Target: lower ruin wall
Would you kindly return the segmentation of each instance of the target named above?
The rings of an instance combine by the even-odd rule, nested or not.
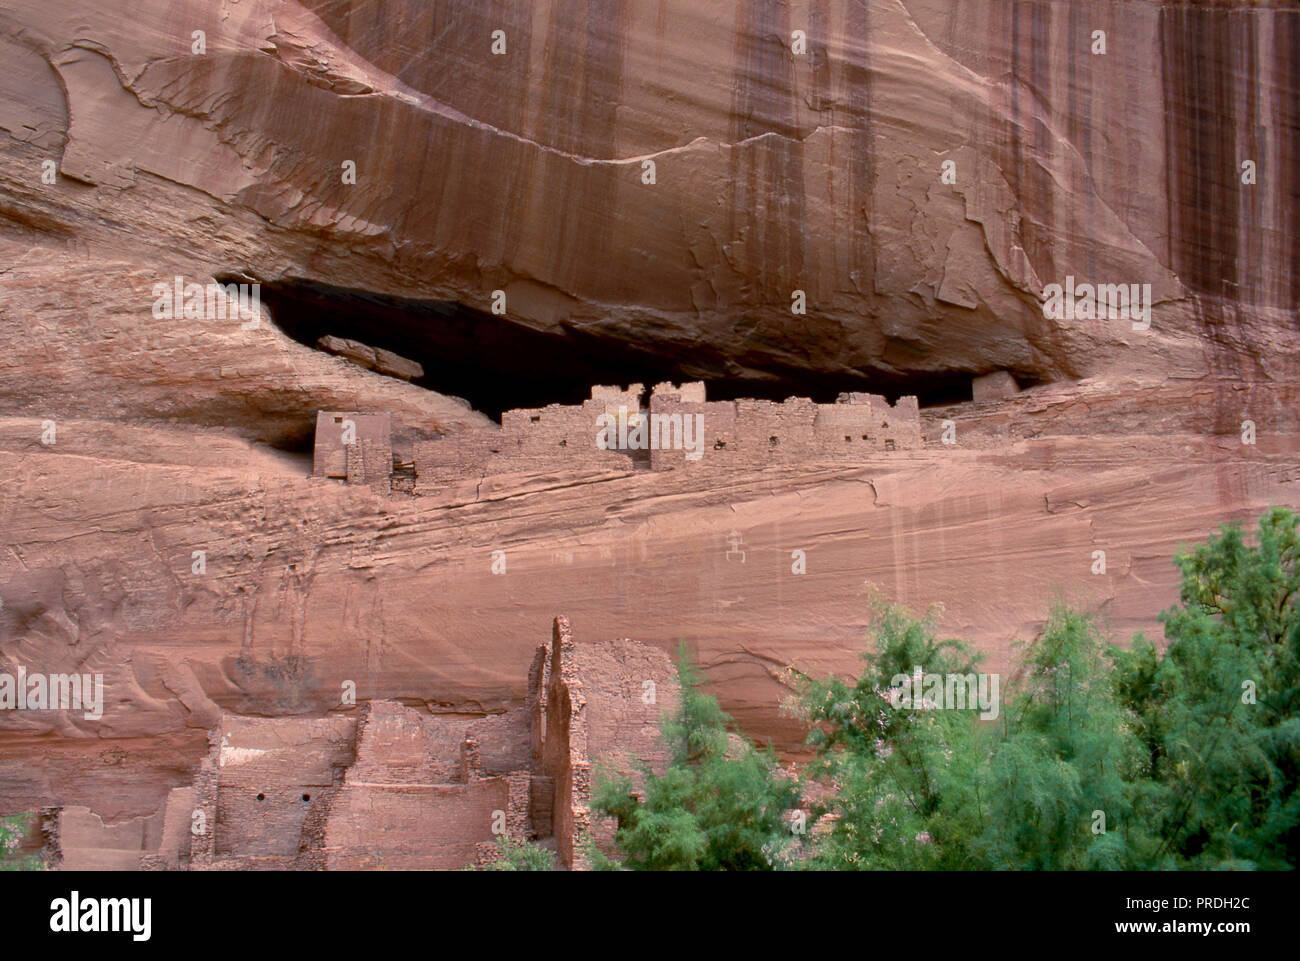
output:
[[[587,868],[586,838],[608,850],[614,825],[593,820],[590,806],[594,766],[635,776],[640,761],[662,770],[666,757],[658,736],[659,719],[677,703],[676,675],[666,653],[631,640],[576,644],[566,617],[557,617],[550,644],[539,646],[521,708],[485,717],[440,714],[390,701],[368,701],[353,712],[322,717],[225,717],[209,734],[209,749],[190,786],[173,789],[158,815],[109,828],[84,809],[67,809],[50,817],[50,836],[62,840],[65,866],[184,870],[456,869],[492,859],[498,835],[553,847],[563,868]]]

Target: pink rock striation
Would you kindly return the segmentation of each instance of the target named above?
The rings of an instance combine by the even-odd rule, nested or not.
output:
[[[1293,4],[959,0],[790,3],[431,4],[423,0],[7,1],[0,19],[0,669],[102,673],[105,712],[0,712],[0,814],[62,808],[65,865],[178,864],[195,803],[220,826],[222,777],[203,767],[213,729],[253,738],[281,723],[294,733],[274,792],[274,844],[215,834],[210,859],[393,858],[360,830],[333,848],[323,801],[362,740],[335,730],[341,683],[351,679],[381,728],[422,747],[421,783],[464,790],[475,764],[451,718],[522,718],[499,743],[524,744],[536,626],[565,609],[584,638],[635,635],[661,653],[684,641],[743,728],[796,752],[802,733],[778,711],[785,669],[853,671],[864,642],[868,588],[919,609],[942,601],[944,630],[971,639],[1001,672],[1059,595],[1096,611],[1119,640],[1140,629],[1159,640],[1158,613],[1177,599],[1172,553],[1223,523],[1299,501],[1300,193],[1297,188],[1300,17]],[[724,460],[710,438],[700,464],[659,471],[591,445],[593,422],[567,455],[485,461],[476,445],[513,431],[427,384],[409,383],[294,340],[263,302],[256,320],[155,315],[155,287],[183,282],[305,282],[459,307],[577,355],[592,344],[671,367],[672,381],[726,381],[734,399],[703,401],[706,415],[812,416],[763,396],[916,395],[919,444],[852,442],[854,455]],[[1152,321],[1045,317],[1044,288],[1077,282],[1150,285]],[[388,415],[390,451],[362,442],[352,459],[313,475],[313,439],[319,412]],[[518,818],[510,776],[555,777],[526,754],[482,738],[477,751],[487,791]],[[418,451],[471,450],[416,481]],[[410,790],[405,763],[375,773],[393,799]],[[622,689],[611,679],[582,685],[588,708]],[[489,390],[506,378],[487,358],[476,376]],[[422,327],[436,356],[451,321]],[[611,369],[590,383],[634,381]],[[401,801],[384,816],[409,825]]]

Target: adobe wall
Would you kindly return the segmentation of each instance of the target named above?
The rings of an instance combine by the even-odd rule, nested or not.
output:
[[[596,769],[636,776],[636,763],[643,760],[661,772],[668,759],[658,731],[662,715],[675,709],[678,698],[676,673],[667,653],[628,639],[575,645],[568,619],[556,617],[550,648],[541,647],[530,676],[530,705],[543,733],[535,738],[543,775],[554,780],[552,828],[559,857],[564,866],[579,870],[588,867],[582,839],[589,836],[602,850],[611,848],[615,825],[607,819],[593,817],[590,803]]]
[[[463,719],[432,715],[392,702],[370,702],[357,728],[357,758],[332,801],[323,836],[323,864],[330,869],[455,869],[475,861],[480,843],[494,840],[494,825],[521,841],[529,838],[530,776],[527,771],[485,776],[479,742],[463,736]]]
[[[485,475],[554,470],[629,470],[641,466],[656,470],[705,466],[760,467],[767,464],[815,461],[855,463],[887,451],[923,447],[918,399],[904,396],[893,406],[883,396],[863,393],[842,393],[835,404],[818,404],[806,398],[790,398],[781,403],[763,400],[707,401],[703,382],[680,385],[661,383],[651,392],[648,409],[641,405],[642,386],[636,383],[625,390],[613,387],[593,386],[591,399],[580,405],[552,405],[542,408],[505,411],[500,430],[466,432],[415,445],[416,492],[427,492],[443,484]],[[620,408],[631,414],[650,415],[645,448],[607,451],[597,446],[598,420],[602,414],[619,415]],[[702,417],[703,435],[693,446],[702,456],[688,459],[683,436],[686,418]]]
[[[200,758],[199,766],[193,785],[195,814],[201,816],[202,828],[191,833],[190,868],[197,870],[210,869],[215,863],[215,831],[219,777],[214,754]],[[221,727],[209,732],[210,748],[219,742]]]
[[[313,798],[332,786],[354,758],[355,717],[299,718],[248,718],[225,716],[213,736],[206,777],[195,779],[195,806],[204,811],[208,831],[191,844],[193,867],[288,866],[298,857],[301,834]]]
[[[333,804],[325,837],[325,866],[331,870],[382,869],[415,870],[453,870],[475,862],[479,843],[495,839],[491,829],[495,812],[509,809],[509,781],[503,777],[477,779],[461,784],[400,785],[396,784],[351,785],[343,789]]]
[[[638,410],[638,402],[633,400],[631,392],[609,391],[608,396],[590,399],[577,406],[552,405],[542,408],[505,411],[502,416],[503,450],[489,465],[497,473],[495,464],[504,463],[518,470],[541,469],[562,464],[575,469],[627,469],[631,466],[626,454],[599,448],[596,444],[598,419],[604,414],[617,414],[621,405],[630,410]]]
[[[371,414],[352,411],[318,411],[313,452],[313,475],[346,480],[349,484],[368,484],[381,489],[389,483],[393,469],[391,442],[391,414],[384,412]],[[350,421],[355,427],[352,443],[345,443],[345,425]]]
[[[651,453],[651,467],[657,470],[695,466],[716,467],[722,464],[739,467],[756,467],[774,463],[823,462],[855,463],[885,451],[915,449],[923,446],[918,401],[914,396],[903,397],[893,406],[881,395],[862,393],[842,393],[834,404],[818,404],[806,398],[789,398],[783,402],[749,399],[726,402],[702,402],[695,400],[703,391],[694,389],[686,394],[672,384],[660,384],[651,395],[649,412],[662,424],[662,419],[670,416],[675,437],[677,419],[700,414],[704,431],[703,456],[693,462],[684,451],[668,445]]]
[[[160,845],[164,817],[162,812],[107,824],[88,807],[68,806],[58,810],[54,832],[57,838],[62,870],[137,870],[142,855]]]
[[[593,391],[610,390],[607,396],[590,399],[579,405],[549,405],[543,408],[508,410],[502,414],[502,428],[461,432],[430,441],[415,442],[414,455],[417,494],[424,488],[488,474],[543,471],[557,469],[588,470],[630,470],[634,463],[626,453],[597,447],[597,420],[603,413],[617,414],[620,405],[638,409],[630,393],[593,387]]]
[[[172,788],[169,792],[162,810],[162,835],[156,850],[152,850],[141,857],[139,865],[142,870],[175,870],[188,868],[191,857],[191,842],[194,812],[197,808],[196,801],[196,792],[193,786]]]
[[[856,393],[840,394],[835,405],[817,405],[817,416],[814,426],[814,439],[826,453],[841,452],[835,459],[852,459],[860,455],[852,447],[864,444],[876,450],[899,450],[923,447],[918,400],[913,396],[900,397],[896,405],[891,405],[880,395]]]
[[[455,869],[494,856],[496,834],[553,844],[564,867],[585,868],[584,837],[609,846],[614,824],[593,822],[590,807],[594,762],[634,776],[638,760],[661,770],[667,758],[658,737],[661,716],[675,707],[678,696],[674,668],[666,653],[630,640],[575,644],[566,618],[554,621],[551,643],[540,647],[529,674],[526,701],[520,708],[484,717],[437,714],[394,702],[371,701],[352,714],[317,718],[256,718],[225,716],[209,735],[210,752],[201,761],[192,786],[173,790],[159,814],[108,830],[89,811],[65,811],[58,826],[73,865],[212,870],[289,869]]]

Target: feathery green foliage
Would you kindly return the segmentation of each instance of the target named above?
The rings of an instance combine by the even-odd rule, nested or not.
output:
[[[1300,767],[1300,517],[1286,508],[1274,507],[1260,518],[1255,546],[1247,545],[1239,525],[1225,525],[1217,536],[1175,559],[1182,572],[1181,604],[1161,616],[1170,645],[1162,658],[1140,637],[1129,652],[1117,652],[1117,687],[1125,704],[1135,715],[1159,801],[1159,863],[1198,868],[1243,867],[1292,868],[1300,845],[1300,803],[1296,791]]]
[[[534,843],[514,840],[504,835],[499,835],[496,840],[498,852],[494,859],[475,869],[486,871],[551,871],[555,869],[555,853]]]
[[[1005,726],[990,758],[988,788],[988,821],[976,845],[985,865],[994,868],[1035,869],[1117,869],[1138,867],[1151,848],[1150,838],[1132,818],[1140,791],[1138,783],[1143,775],[1143,750],[1129,716],[1115,694],[1105,640],[1089,617],[1060,605],[1051,614],[1043,634],[1030,646],[1006,712]]]
[[[782,818],[799,800],[795,782],[778,776],[774,756],[727,732],[729,720],[712,697],[700,693],[698,675],[681,652],[682,699],[677,713],[662,722],[671,760],[661,777],[644,768],[640,794],[626,776],[606,776],[598,785],[594,808],[616,820],[621,863],[590,851],[595,867],[651,869],[1039,869],[1062,870],[1293,868],[1300,843],[1300,517],[1286,508],[1272,508],[1262,516],[1253,546],[1234,524],[1174,560],[1182,575],[1180,604],[1161,615],[1169,645],[1163,654],[1139,633],[1128,650],[1110,646],[1091,617],[1061,604],[1052,609],[1042,633],[1027,646],[1014,680],[1003,688],[998,720],[983,722],[972,704],[913,705],[894,687],[915,674],[973,677],[976,660],[967,644],[936,635],[933,614],[917,618],[901,607],[875,600],[870,647],[857,680],[799,678],[798,714],[809,724],[808,744],[816,756],[803,773],[821,799],[810,805],[813,830],[794,844]]]
[[[700,691],[700,680],[682,645],[677,659],[681,698],[675,714],[664,718],[661,729],[670,757],[662,776],[646,765],[640,765],[641,792],[625,774],[599,772],[592,809],[616,821],[615,842],[623,857],[621,862],[599,856],[592,858],[595,868],[620,867],[637,870],[767,870],[781,866],[783,854],[793,841],[783,817],[798,799],[795,783],[779,775],[772,750],[759,750],[741,736],[728,733],[729,718],[713,697]]]
[[[17,848],[26,832],[31,815],[17,815],[6,817],[0,817],[0,871],[42,870],[44,866],[39,858],[34,856],[14,856],[13,851]]]
[[[1170,644],[1163,655],[1139,634],[1129,650],[1108,647],[1091,618],[1061,605],[1054,609],[1042,634],[1029,646],[997,725],[981,724],[970,710],[919,711],[895,707],[886,696],[891,677],[919,666],[927,673],[966,673],[972,664],[961,642],[936,640],[931,621],[887,605],[878,614],[866,668],[852,687],[837,679],[805,683],[802,701],[820,763],[810,771],[830,786],[830,797],[813,813],[834,815],[812,843],[809,864],[829,868],[1141,869],[1293,867],[1300,838],[1300,715],[1300,537],[1294,512],[1273,507],[1260,520],[1256,545],[1248,545],[1235,525],[1174,560],[1182,572],[1181,604],[1161,615]]]
[[[816,840],[805,866],[824,869],[953,868],[969,866],[968,841],[980,822],[980,806],[974,765],[986,751],[972,711],[917,711],[893,705],[887,694],[896,675],[910,675],[917,666],[927,673],[970,673],[976,660],[960,641],[936,639],[931,616],[912,618],[901,608],[876,600],[874,604],[874,649],[864,655],[865,668],[852,687],[834,676],[820,681],[802,678],[803,714],[812,727],[808,742],[819,754],[807,773],[834,786],[830,797],[812,806],[812,821],[830,813],[831,830]]]

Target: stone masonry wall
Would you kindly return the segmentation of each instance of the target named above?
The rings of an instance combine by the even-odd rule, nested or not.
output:
[[[571,870],[587,867],[581,843],[590,826],[591,765],[587,749],[585,702],[575,663],[572,633],[567,618],[560,616],[554,620],[550,657],[549,683],[546,691],[545,732],[542,757],[543,775],[553,779],[553,832],[561,862]]]
[[[592,815],[593,760],[598,768],[635,777],[637,762],[647,762],[653,770],[662,771],[668,758],[658,730],[662,715],[675,709],[679,695],[673,662],[665,652],[628,639],[575,645],[568,619],[555,618],[551,648],[539,650],[550,664],[544,672],[534,665],[534,685],[545,683],[545,707],[536,714],[545,724],[541,745],[542,774],[554,780],[552,828],[561,862],[574,871],[589,867],[582,843],[588,837],[604,850],[611,849],[615,824]],[[529,699],[541,706],[536,693]]]
[[[667,758],[659,738],[659,720],[678,703],[675,673],[667,653],[630,640],[576,644],[566,617],[555,618],[550,645],[541,646],[530,670],[524,705],[503,713],[479,717],[443,715],[389,701],[369,701],[354,713],[313,718],[225,716],[209,736],[210,753],[202,759],[192,787],[174,789],[159,819],[160,841],[134,844],[139,866],[148,869],[455,869],[494,856],[496,835],[553,843],[564,867],[585,869],[584,838],[610,848],[614,824],[594,821],[590,807],[594,763],[635,777],[637,761],[661,770]]]
[[[887,451],[923,447],[918,400],[908,395],[891,406],[883,396],[863,393],[842,393],[835,404],[817,404],[805,398],[790,398],[781,403],[762,400],[707,401],[703,382],[677,386],[667,382],[654,387],[647,410],[641,407],[642,384],[627,388],[592,387],[592,398],[577,406],[553,405],[542,408],[505,411],[500,431],[470,431],[415,445],[416,492],[428,491],[439,485],[481,475],[556,470],[629,470],[641,467],[660,470],[691,466],[759,467],[767,464],[815,461],[854,463]],[[629,438],[639,417],[648,415],[645,447],[609,451],[598,446],[598,419],[603,413],[617,417],[622,409],[629,419]],[[698,459],[687,457],[687,446],[701,453]]]
[[[388,485],[393,471],[391,440],[391,415],[386,412],[371,414],[352,411],[318,411],[313,458],[313,474],[317,476],[344,479],[350,484],[368,484],[380,489]],[[345,426],[350,423],[354,427],[354,437],[345,437]]]

